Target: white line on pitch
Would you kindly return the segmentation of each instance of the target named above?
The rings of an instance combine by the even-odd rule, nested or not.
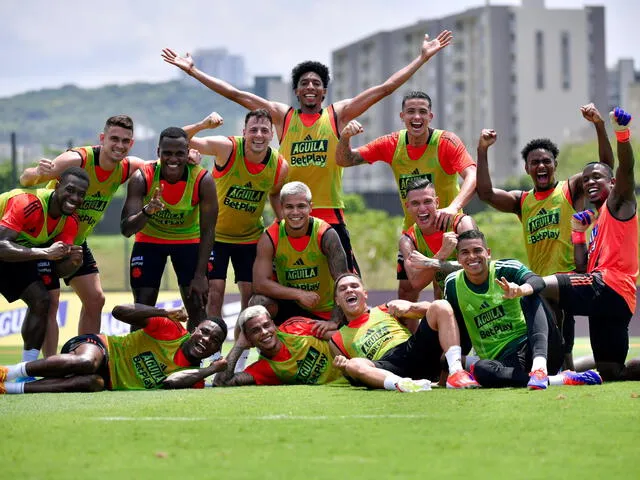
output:
[[[311,420],[350,419],[401,419],[424,418],[429,416],[425,414],[364,414],[348,415],[326,416],[322,415],[316,416],[306,416],[283,414],[253,417],[243,417],[244,419],[263,420]],[[201,417],[162,417],[158,416],[152,417],[135,417],[114,416],[110,417],[97,417],[96,420],[105,421],[201,421],[212,420],[211,418]]]

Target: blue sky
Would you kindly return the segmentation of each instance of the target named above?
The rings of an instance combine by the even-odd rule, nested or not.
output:
[[[19,2],[4,0],[0,24],[0,51],[4,63],[0,77],[0,98],[30,90],[72,83],[84,87],[94,87],[110,83],[129,83],[135,81],[165,81],[176,77],[176,69],[160,60],[160,50],[167,45],[181,52],[202,48],[225,47],[232,53],[244,55],[249,74],[280,74],[286,76],[294,64],[312,58],[329,64],[332,50],[375,32],[412,24],[421,19],[435,18],[483,5],[484,0],[420,0],[404,3],[388,0],[272,0],[268,1],[220,0],[111,0],[107,1],[83,0],[23,0]],[[637,23],[640,18],[640,2],[628,0],[545,0],[548,8],[579,8],[585,5],[602,5],[606,7],[607,65],[612,66],[619,57],[635,57],[636,69],[640,68],[640,31]],[[520,4],[518,0],[501,0],[491,4]],[[434,36],[439,32],[427,32]]]

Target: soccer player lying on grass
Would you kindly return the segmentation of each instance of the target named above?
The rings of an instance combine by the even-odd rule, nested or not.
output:
[[[558,372],[562,364],[563,356],[561,335],[555,323],[545,309],[541,299],[537,293],[545,286],[543,280],[517,260],[506,260],[490,261],[490,252],[483,234],[475,229],[460,234],[458,238],[458,261],[463,269],[448,275],[445,284],[445,298],[452,306],[458,323],[463,351],[468,352],[472,345],[480,359],[473,365],[472,372],[476,380],[484,387],[527,387],[531,389],[546,389],[548,385],[582,385],[601,384],[602,380],[596,371],[591,370],[581,373],[566,371],[549,377],[548,372]],[[516,297],[523,291],[529,291],[532,295],[520,301]]]
[[[342,377],[341,370],[332,366],[332,356],[328,342],[319,339],[314,336],[316,321],[301,317],[293,317],[277,328],[266,308],[260,305],[249,307],[239,314],[238,321],[241,332],[227,358],[227,369],[214,377],[214,385],[223,386],[300,384],[325,384]],[[249,366],[242,372],[234,373],[236,363],[246,349],[256,347],[259,351],[260,359]]]
[[[330,344],[335,357],[334,366],[340,368],[348,378],[372,388],[413,392],[430,389],[430,380],[439,377],[441,366],[440,359],[444,350],[449,367],[449,376],[446,383],[448,388],[475,388],[480,385],[462,367],[459,333],[451,307],[446,301],[424,302],[415,303],[402,300],[396,300],[369,310],[367,303],[367,293],[360,278],[353,274],[343,274],[336,282],[336,301],[344,313],[348,323],[332,336]],[[408,319],[421,319],[416,332],[412,335],[402,322]]]
[[[137,390],[163,388],[202,388],[206,377],[225,368],[226,360],[219,360],[204,368],[198,368],[201,360],[219,351],[227,335],[227,328],[223,320],[215,317],[202,320],[190,335],[180,323],[188,320],[184,308],[166,310],[140,304],[115,306],[112,316],[141,329],[124,336],[111,336],[90,334],[73,337],[62,347],[61,354],[39,360],[0,367],[0,393],[89,392],[104,390]],[[45,377],[30,383],[8,383],[16,377],[26,376]]]

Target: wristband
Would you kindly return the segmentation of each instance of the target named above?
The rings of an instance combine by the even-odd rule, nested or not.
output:
[[[146,209],[147,205],[145,205],[142,209],[141,211],[144,216],[148,218],[150,218],[152,215],[147,212]]]
[[[571,239],[573,244],[585,244],[586,242],[586,236],[585,232],[576,231],[572,231],[571,235]]]
[[[623,143],[625,143],[629,141],[630,137],[630,133],[631,133],[629,128],[625,128],[627,129],[616,131],[615,130],[615,134],[618,142]]]

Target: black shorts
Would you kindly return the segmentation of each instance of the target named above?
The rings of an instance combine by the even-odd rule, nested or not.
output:
[[[24,262],[8,262],[0,261],[0,292],[5,298],[10,303],[19,299],[27,287],[33,283],[41,281],[37,267],[37,261],[33,260]]]
[[[307,310],[302,307],[296,302],[292,300],[276,300],[278,305],[278,311],[273,320],[275,325],[279,326],[287,320],[293,317],[299,316],[319,320],[326,320]]]
[[[401,252],[398,252],[397,259],[397,280],[408,280],[408,278],[404,265],[404,258]]]
[[[346,226],[344,223],[330,223],[331,226],[337,233],[346,255],[347,261],[347,265],[350,272],[354,272],[361,276],[361,272],[351,245],[350,236]]]
[[[214,279],[225,280],[227,276],[228,265],[230,259],[233,266],[235,276],[233,282],[252,282],[252,272],[257,250],[257,243],[247,244],[236,244],[220,242],[216,241],[208,263],[208,280]]]
[[[74,351],[80,346],[84,344],[92,344],[98,347],[103,352],[103,358],[98,369],[95,373],[103,378],[105,382],[105,389],[110,385],[110,376],[108,364],[109,361],[108,350],[99,336],[95,334],[85,334],[70,338],[63,346],[61,350],[61,354],[67,354]]]
[[[589,332],[591,345],[596,362],[610,362],[620,364],[625,363],[629,347],[629,337],[628,326],[633,314],[622,296],[604,283],[600,274],[556,274],[560,293],[560,308],[575,315],[587,315],[589,319]]]
[[[179,286],[188,287],[193,279],[197,265],[199,247],[199,243],[177,244],[135,242],[131,253],[130,266],[130,280],[132,288],[152,288],[159,289],[167,258],[170,257],[173,268],[177,276]]]
[[[407,377],[415,379],[421,379],[438,380],[441,369],[440,359],[443,352],[439,341],[438,332],[431,329],[426,319],[422,319],[416,332],[405,342],[393,348],[387,352],[378,360],[373,362],[375,366],[389,371],[401,377]]]
[[[99,273],[96,261],[86,241],[82,243],[83,251],[83,263],[76,272],[64,279],[66,285],[68,286],[73,278],[91,274],[95,274]],[[53,267],[53,262],[47,260],[38,261],[38,272],[47,290],[54,290],[60,288],[60,281]]]

